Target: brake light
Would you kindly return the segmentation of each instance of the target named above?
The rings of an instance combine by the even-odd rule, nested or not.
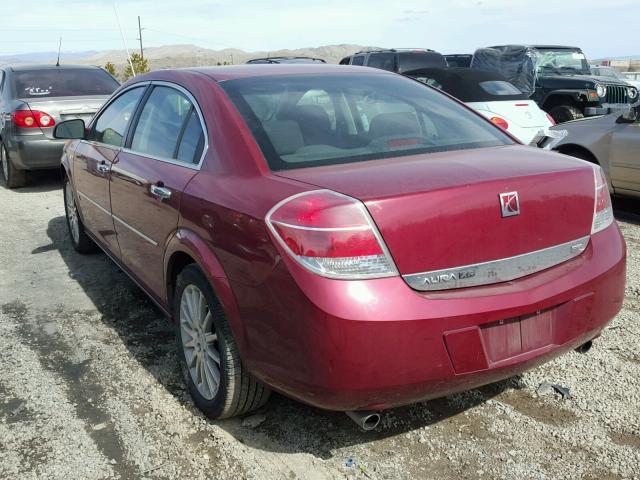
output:
[[[378,278],[398,275],[397,270],[376,227],[362,203],[350,197],[327,190],[318,190],[292,196],[277,204],[266,216],[266,223],[278,241],[294,260],[309,270],[325,277],[346,279]]]
[[[556,125],[556,121],[554,119],[551,115],[547,113],[546,115],[547,119],[551,122],[552,125]]]
[[[38,127],[46,128],[54,126],[55,122],[49,114],[41,111],[28,109],[26,110],[17,110],[11,113],[11,117],[14,124],[21,128],[40,128]]]
[[[508,122],[504,119],[500,117],[495,116],[495,117],[490,118],[490,121],[501,128],[505,130],[508,130],[509,126]]]
[[[593,165],[595,180],[595,202],[592,229],[591,233],[594,234],[603,230],[613,223],[614,218],[610,195],[604,173],[598,165]]]

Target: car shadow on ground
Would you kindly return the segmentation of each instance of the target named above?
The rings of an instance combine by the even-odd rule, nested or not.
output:
[[[445,398],[391,410],[384,415],[380,427],[372,432],[364,432],[343,413],[325,411],[305,405],[276,394],[256,413],[267,417],[259,427],[249,428],[242,423],[242,418],[222,420],[215,422],[239,441],[249,446],[266,451],[284,453],[307,453],[326,460],[334,455],[333,450],[391,437],[430,425],[446,423],[448,419],[484,402],[510,388],[523,389],[520,376],[513,378],[477,389]],[[140,365],[154,376],[159,383],[195,415],[202,416],[190,399],[178,366],[177,353],[172,324],[133,282],[105,254],[80,255],[71,247],[64,215],[51,219],[46,230],[52,244],[33,250],[32,255],[44,251],[57,250],[68,267],[69,276],[77,282],[92,301],[105,324],[116,332],[127,349]]]
[[[62,187],[61,178],[61,173],[59,169],[49,169],[47,170],[43,170],[31,171],[27,173],[27,177],[26,186],[11,190],[17,193],[43,193],[59,189]],[[0,171],[0,188],[7,188],[3,175]]]
[[[628,197],[613,197],[612,202],[616,219],[639,225],[640,225],[640,200]]]

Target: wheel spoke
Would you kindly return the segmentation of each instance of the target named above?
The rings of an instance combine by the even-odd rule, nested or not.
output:
[[[216,347],[210,346],[208,345],[206,349],[207,354],[215,363],[219,365],[220,363],[220,357],[218,351],[214,348]]]

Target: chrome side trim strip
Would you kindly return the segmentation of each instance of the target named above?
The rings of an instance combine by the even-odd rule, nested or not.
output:
[[[159,245],[155,241],[145,235],[144,234],[127,223],[125,221],[114,215],[112,215],[113,219],[122,225],[148,242],[154,246],[155,246]]]
[[[87,195],[80,191],[78,191],[77,194],[86,200],[100,210],[111,217],[116,221],[133,232],[154,246],[159,245],[154,240],[145,235],[141,232],[130,225],[123,220],[116,216],[87,196]]]
[[[412,289],[423,291],[435,291],[486,285],[513,280],[550,268],[578,256],[586,250],[591,236],[586,236],[579,239],[559,245],[520,255],[487,262],[446,269],[407,275],[403,275],[403,278]]]
[[[111,212],[106,209],[90,198],[87,195],[80,191],[77,191],[78,195],[83,198],[87,201],[106,214],[110,216],[111,216]]]

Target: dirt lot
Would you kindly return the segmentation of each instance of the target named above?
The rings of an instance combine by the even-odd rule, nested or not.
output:
[[[363,433],[344,414],[320,411],[275,395],[256,417],[210,422],[193,407],[178,371],[171,325],[104,254],[82,257],[73,251],[67,238],[61,190],[54,174],[34,177],[37,186],[15,191],[0,188],[0,478],[21,479],[184,478],[334,479],[339,478],[396,479],[432,478],[577,479],[640,479],[640,274],[640,217],[639,202],[617,202],[617,215],[629,246],[629,268],[625,307],[586,356],[573,353],[511,380],[455,396],[388,412],[379,431]],[[562,400],[558,395],[537,396],[536,389],[544,380],[569,386],[574,398]]]

